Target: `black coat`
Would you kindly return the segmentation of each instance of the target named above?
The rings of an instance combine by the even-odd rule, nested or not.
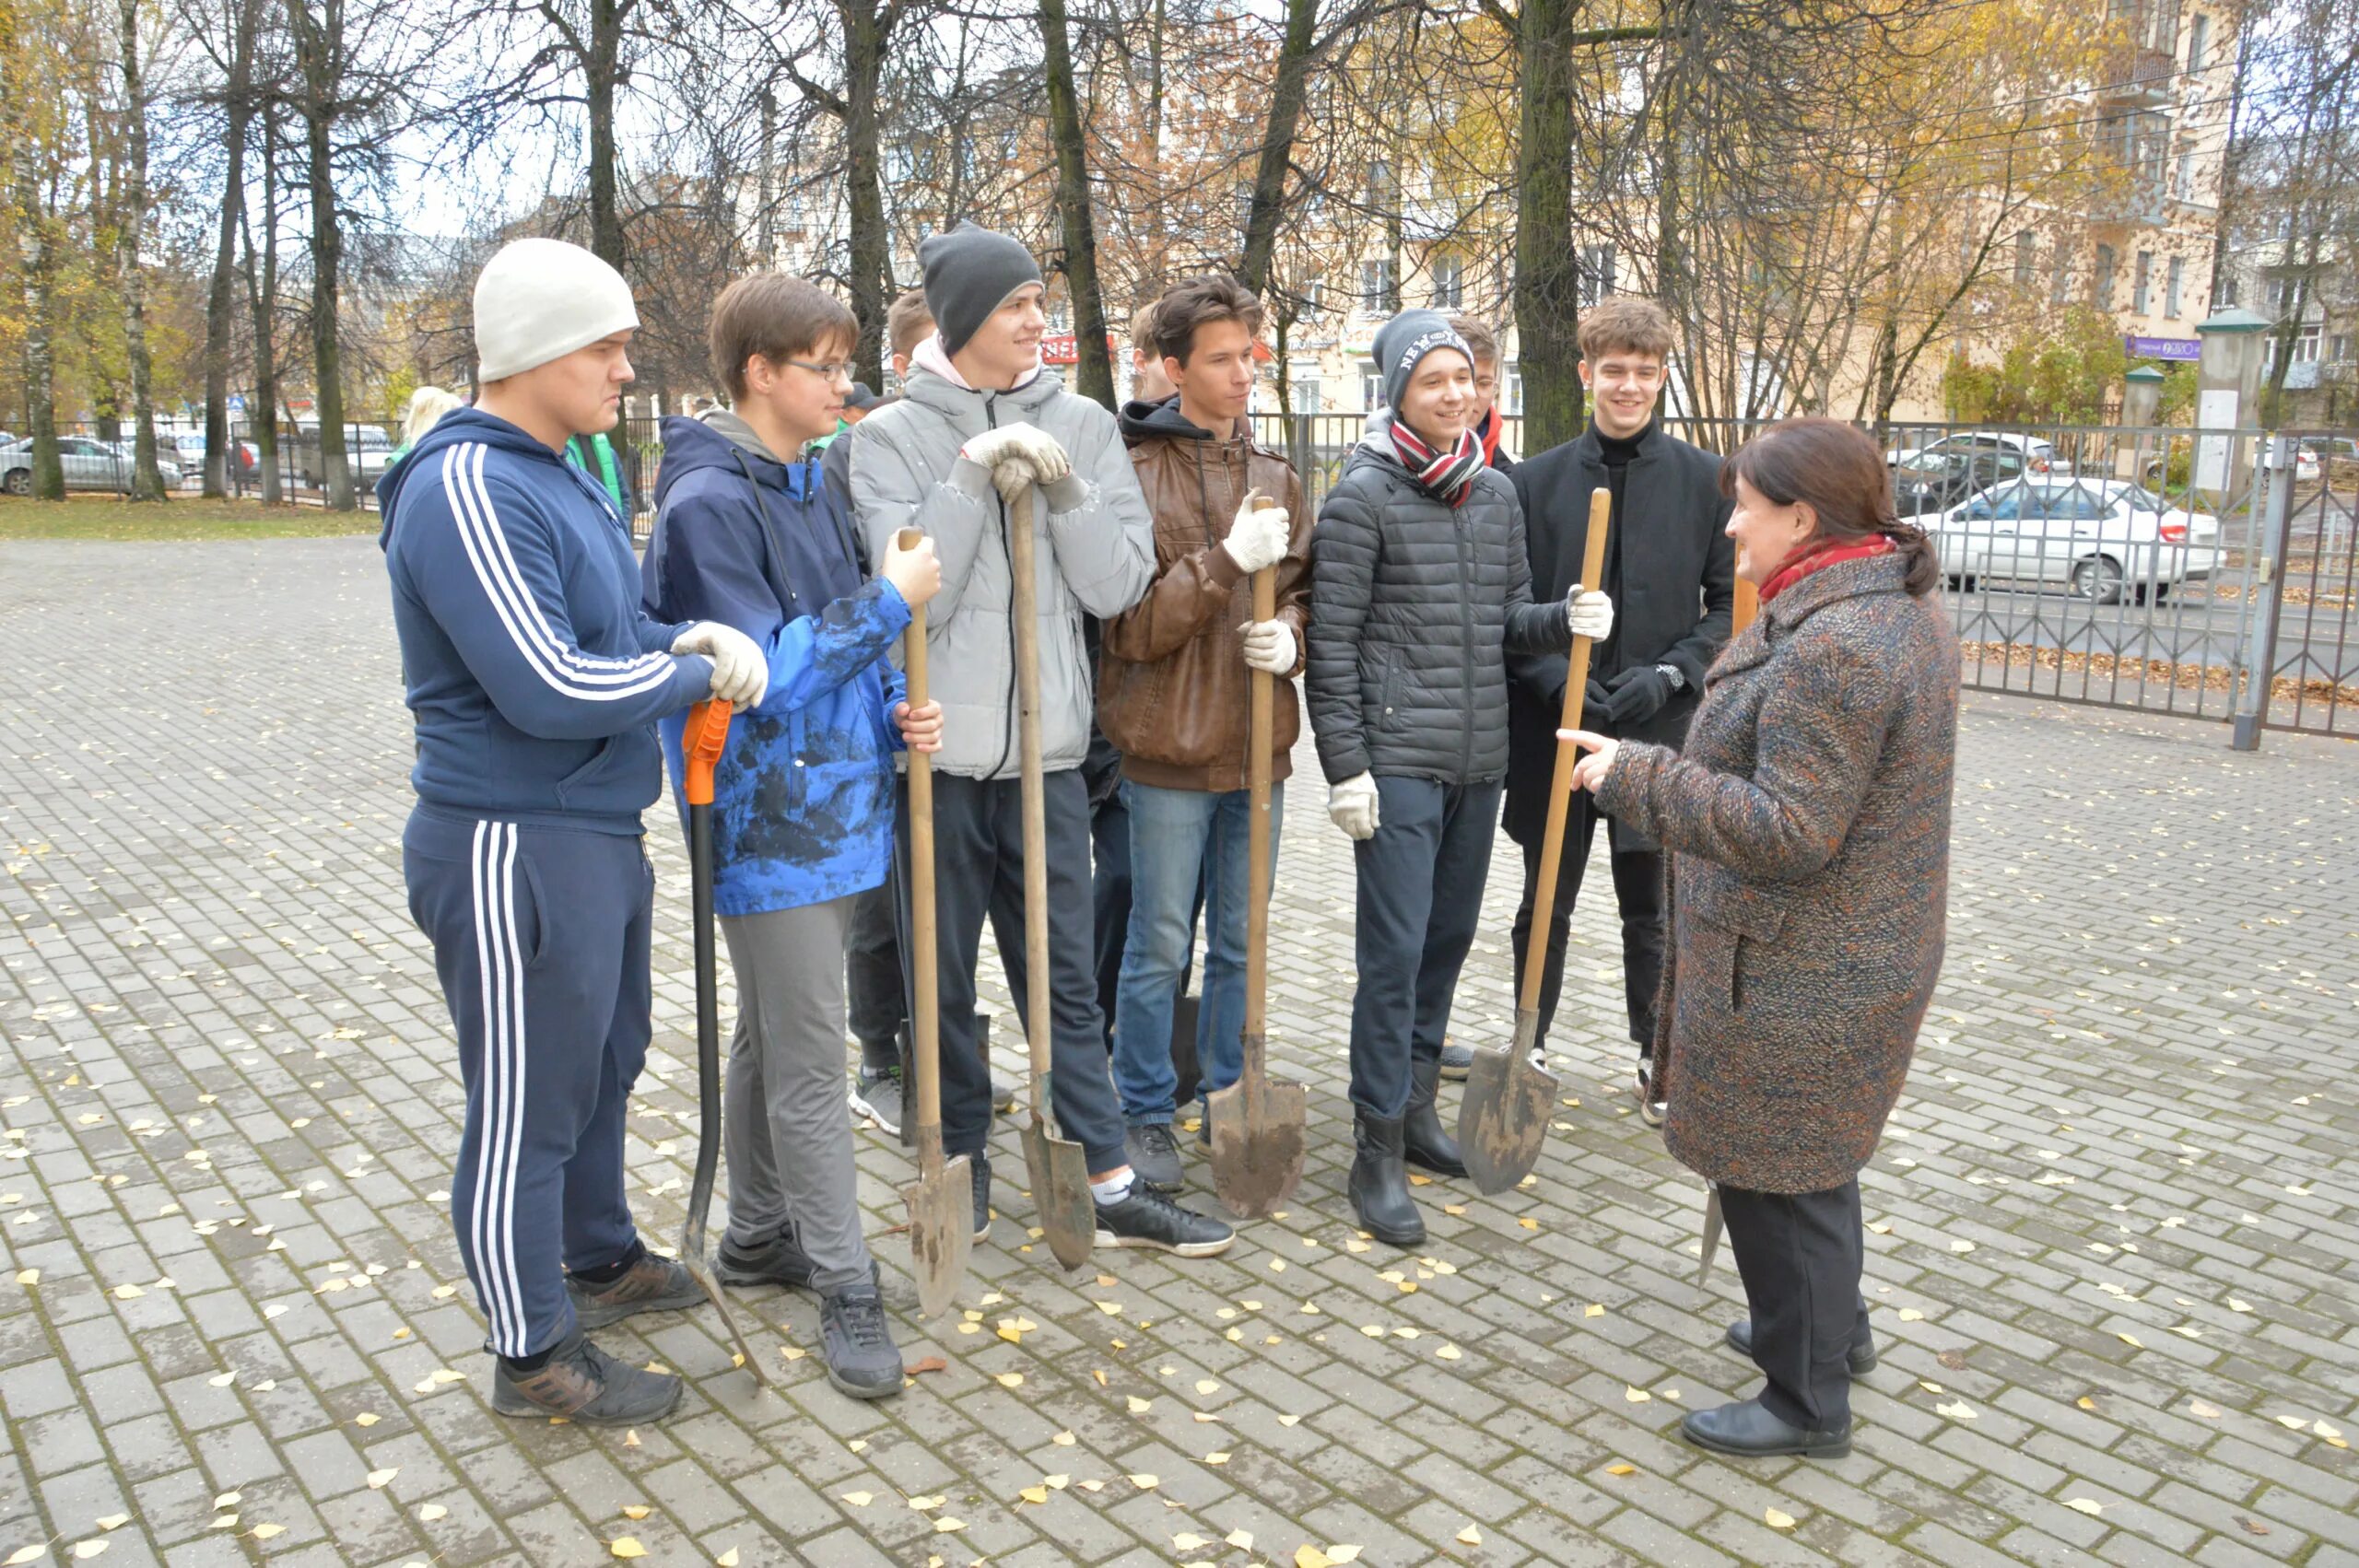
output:
[[[1670,663],[1681,671],[1686,685],[1656,716],[1619,731],[1623,737],[1678,747],[1699,698],[1706,669],[1731,632],[1734,594],[1733,546],[1723,532],[1732,504],[1719,493],[1719,458],[1663,433],[1658,424],[1643,435],[1611,527],[1619,538],[1621,570],[1614,638],[1592,654],[1591,676],[1602,679],[1610,671]],[[1509,475],[1524,513],[1532,595],[1539,600],[1560,599],[1579,578],[1587,539],[1590,493],[1609,481],[1594,427],[1583,435],[1520,462]],[[1519,842],[1537,842],[1543,830],[1569,660],[1565,652],[1509,655],[1509,752],[1504,825]],[[1618,731],[1600,716],[1584,716],[1583,727],[1611,734]]]
[[[1520,510],[1510,481],[1488,469],[1477,472],[1462,506],[1454,509],[1422,489],[1389,453],[1364,443],[1350,453],[1344,474],[1321,503],[1313,542],[1311,613],[1308,635],[1307,696],[1322,766],[1331,784],[1367,772],[1459,785],[1498,780],[1508,765],[1506,651],[1555,651],[1560,663],[1570,638],[1561,598],[1533,603]]]

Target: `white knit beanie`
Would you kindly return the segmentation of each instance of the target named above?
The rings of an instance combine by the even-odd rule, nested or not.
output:
[[[473,308],[480,381],[487,383],[527,371],[617,333],[640,325],[628,287],[619,273],[585,248],[549,239],[529,237],[504,245],[484,267],[474,288]]]

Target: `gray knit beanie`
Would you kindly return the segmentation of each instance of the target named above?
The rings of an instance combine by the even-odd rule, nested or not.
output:
[[[1020,287],[1043,282],[1035,257],[1017,241],[964,219],[950,231],[932,235],[921,242],[918,252],[926,303],[948,352],[955,354],[964,347],[982,323]]]
[[[1377,331],[1373,342],[1373,358],[1381,377],[1386,406],[1397,413],[1408,384],[1423,357],[1438,348],[1452,348],[1466,356],[1471,369],[1474,357],[1469,345],[1440,312],[1426,309],[1410,309],[1398,313]]]

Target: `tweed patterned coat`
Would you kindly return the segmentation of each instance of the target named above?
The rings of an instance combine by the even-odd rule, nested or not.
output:
[[[1904,557],[1888,555],[1836,564],[1790,584],[1713,662],[1683,752],[1625,742],[1598,791],[1599,807],[1663,844],[1670,855],[1671,932],[1653,1056],[1656,1090],[1669,1103],[1665,1139],[1672,1155],[1714,1183],[1777,1194],[1823,1191],[1847,1183],[1869,1159],[1902,1088],[1943,955],[1959,666],[1956,638],[1939,604],[1906,593]]]

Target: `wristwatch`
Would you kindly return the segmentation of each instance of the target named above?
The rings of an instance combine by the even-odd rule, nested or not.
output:
[[[1686,682],[1684,674],[1675,665],[1663,661],[1653,668],[1666,678],[1672,693],[1676,695],[1684,689]]]

